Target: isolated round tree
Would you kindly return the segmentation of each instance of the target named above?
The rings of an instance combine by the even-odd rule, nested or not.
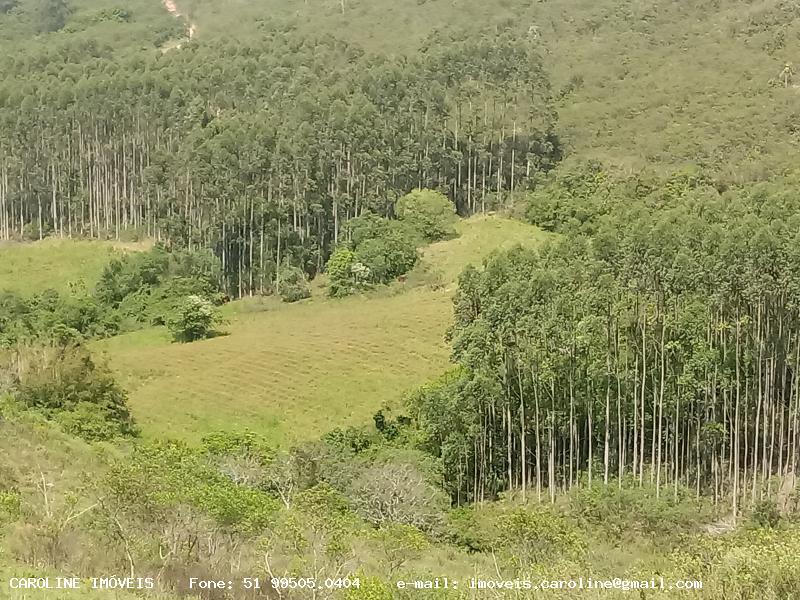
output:
[[[454,228],[457,218],[454,205],[447,197],[437,191],[426,189],[416,189],[398,200],[395,210],[397,217],[410,225],[425,239],[429,241],[442,240],[455,234]]]
[[[177,341],[190,342],[208,337],[213,331],[214,327],[221,320],[217,310],[211,302],[205,298],[195,295],[191,295],[178,305],[172,315],[168,317],[167,325]]]

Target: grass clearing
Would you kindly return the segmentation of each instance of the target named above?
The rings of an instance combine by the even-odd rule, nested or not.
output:
[[[462,270],[469,264],[479,265],[480,261],[492,252],[508,249],[518,244],[527,245],[539,245],[551,235],[520,221],[492,216],[480,216],[459,222],[457,227],[458,237],[453,239],[435,243],[424,249],[423,254],[422,266],[438,270],[441,274],[445,284],[455,283]]]
[[[96,284],[104,268],[115,252],[137,250],[146,248],[147,244],[131,244],[94,241],[82,241],[58,239],[46,239],[41,241],[28,243],[0,243],[0,290],[8,290],[22,294],[29,295],[50,288],[66,292],[71,284],[85,285],[88,290]]]
[[[95,349],[105,355],[130,393],[130,405],[146,437],[168,436],[195,442],[212,430],[251,428],[283,444],[316,437],[336,427],[368,422],[376,410],[399,401],[404,393],[440,373],[449,364],[449,349],[443,338],[451,319],[451,290],[409,285],[405,290],[397,285],[369,295],[338,299],[319,297],[291,305],[249,299],[231,304],[226,335],[190,344],[171,344],[166,330],[155,328],[132,333],[94,344]],[[460,223],[461,237],[435,244],[424,251],[423,260],[429,271],[439,271],[451,283],[465,264],[478,262],[493,249],[516,243],[539,243],[545,235],[537,228],[501,217],[478,217]]]

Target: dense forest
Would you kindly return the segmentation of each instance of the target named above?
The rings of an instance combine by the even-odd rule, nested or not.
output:
[[[278,32],[267,34],[258,46],[227,42],[187,46],[180,51],[115,60],[108,49],[87,42],[44,50],[40,54],[4,57],[5,84],[0,87],[0,239],[40,239],[47,236],[118,238],[134,234],[159,239],[177,248],[211,248],[221,260],[225,291],[238,296],[269,290],[277,269],[285,259],[314,275],[339,240],[345,221],[368,210],[389,216],[394,200],[415,188],[428,187],[447,192],[463,215],[481,211],[499,194],[525,186],[534,174],[552,167],[561,155],[547,83],[535,42],[508,31],[487,30],[477,35],[465,31],[434,36],[415,59],[377,58],[331,37],[301,38]]]
[[[612,182],[596,163],[556,177],[529,197],[528,216],[543,226],[561,232],[561,237],[541,251],[519,249],[490,259],[483,270],[469,269],[461,276],[452,331],[454,357],[462,367],[418,394],[415,405],[427,442],[449,467],[447,480],[459,502],[482,500],[507,489],[549,498],[579,483],[654,483],[657,493],[677,494],[680,486],[732,505],[732,510],[781,493],[781,476],[796,473],[798,453],[798,319],[797,202],[792,190],[794,179],[721,191],[699,173],[683,172],[658,182],[640,176]]]

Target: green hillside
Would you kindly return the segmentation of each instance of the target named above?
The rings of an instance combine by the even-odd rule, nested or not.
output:
[[[109,46],[119,52],[143,51],[154,50],[169,40],[184,35],[185,31],[184,25],[171,16],[158,0],[134,0],[122,3],[111,0],[3,0],[0,4],[0,47],[17,56],[29,53],[36,55],[48,54],[53,59],[63,59],[69,45],[76,41],[92,44],[94,54]]]
[[[49,288],[64,292],[74,285],[89,289],[97,282],[103,269],[114,254],[146,248],[148,244],[136,243],[126,244],[89,241],[47,239],[40,242],[25,244],[12,243],[0,246],[0,289],[29,294],[42,291]]]
[[[648,166],[663,170],[692,162],[718,171],[731,182],[757,178],[791,165],[790,155],[798,148],[798,88],[783,86],[779,76],[786,62],[800,63],[800,12],[794,3],[777,0],[746,2],[739,0],[670,3],[606,0],[550,0],[544,3],[512,0],[490,3],[473,0],[375,0],[260,0],[256,2],[224,2],[184,0],[204,37],[212,38],[237,29],[254,36],[273,25],[286,23],[304,33],[326,32],[380,53],[413,53],[427,36],[436,30],[482,23],[509,23],[536,38],[545,47],[545,60],[559,104],[560,130],[575,155],[596,157],[627,169]]]
[[[146,330],[119,336],[96,344],[96,349],[106,355],[130,394],[130,403],[135,417],[148,437],[170,436],[196,441],[211,431],[250,428],[283,443],[314,439],[336,427],[370,423],[373,414],[383,406],[395,406],[406,393],[447,369],[449,352],[443,338],[451,320],[453,283],[461,269],[469,263],[479,263],[489,252],[520,243],[534,245],[545,235],[533,227],[501,217],[477,217],[460,223],[460,237],[425,247],[422,263],[404,286],[399,284],[378,294],[338,299],[319,297],[293,305],[242,300],[229,306],[230,319],[223,336],[187,345],[173,344],[165,330]]]
[[[800,597],[800,170],[800,5],[797,0],[134,0],[0,0],[0,599],[363,600],[591,599],[782,600]],[[152,590],[61,592],[10,589],[11,576],[150,577]]]

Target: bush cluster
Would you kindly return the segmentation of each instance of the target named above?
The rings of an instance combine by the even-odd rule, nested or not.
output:
[[[186,251],[170,252],[158,247],[150,251],[120,255],[110,260],[93,290],[85,290],[81,284],[73,285],[68,294],[49,289],[27,298],[9,291],[0,292],[0,346],[13,347],[21,343],[55,342],[63,344],[108,336],[149,325],[170,325],[177,339],[193,340],[206,336],[220,320],[215,307],[223,298],[218,288],[219,268],[217,259],[209,251]],[[187,329],[179,330],[182,319]]]
[[[19,366],[16,375],[16,399],[25,407],[42,412],[47,417],[59,422],[66,431],[88,440],[107,440],[121,435],[126,436],[133,435],[137,432],[127,405],[127,396],[106,367],[95,363],[86,347],[69,345],[65,347],[47,348],[18,353],[16,362]]]
[[[327,269],[330,280],[330,294],[334,296],[347,295],[376,284],[385,284],[409,272],[417,262],[417,247],[422,243],[444,239],[455,234],[454,226],[457,219],[453,203],[441,193],[430,190],[415,190],[398,200],[395,207],[396,219],[389,219],[370,213],[351,219],[346,225],[346,241],[334,251],[327,264]]]

